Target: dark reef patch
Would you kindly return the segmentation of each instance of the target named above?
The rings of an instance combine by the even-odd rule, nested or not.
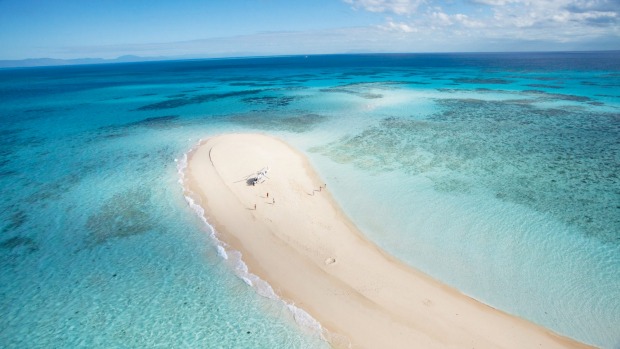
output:
[[[180,98],[178,99],[172,99],[143,106],[136,109],[135,110],[141,111],[145,111],[165,109],[170,109],[179,107],[187,105],[192,103],[185,99]]]
[[[584,102],[592,103],[592,99],[588,97],[568,94],[552,93],[540,90],[533,90],[513,91],[502,89],[498,89],[478,88],[474,89],[458,88],[437,88],[436,91],[444,93],[458,93],[472,91],[482,93],[486,93],[517,94],[526,98],[527,99],[518,99],[520,101],[526,101],[530,103],[545,101],[561,101]],[[517,99],[503,102],[509,102],[509,103],[517,101]],[[458,100],[464,101],[464,99],[460,99]]]
[[[588,81],[581,81],[580,84],[584,86],[608,86],[605,84],[601,84],[600,82]]]
[[[187,94],[183,93],[179,93],[181,94],[176,94],[167,96],[167,98],[171,98],[174,99],[179,98],[183,98],[187,96]]]
[[[195,103],[200,103],[212,101],[225,98],[236,97],[240,97],[250,95],[254,95],[263,92],[263,90],[243,90],[241,91],[236,91],[221,93],[205,94],[196,96],[191,98],[191,101]]]
[[[344,72],[340,74],[341,76],[346,78],[349,77],[376,77],[384,73],[381,71],[370,70],[366,70],[364,71],[352,71]]]
[[[144,119],[124,124],[104,126],[99,128],[93,132],[94,136],[84,141],[84,142],[88,143],[93,141],[117,139],[129,136],[134,131],[140,128],[157,129],[168,129],[180,126],[178,125],[180,115],[166,115],[162,116],[149,117]]]
[[[562,86],[555,85],[541,84],[528,84],[525,86],[536,88],[544,88],[557,89],[561,89],[564,87]]]
[[[151,117],[138,121],[130,123],[123,125],[126,127],[136,127],[161,128],[169,128],[174,122],[181,117],[178,115],[167,115],[165,116]]]
[[[255,105],[265,105],[271,108],[284,107],[288,106],[291,103],[300,98],[296,96],[263,96],[261,97],[250,97],[242,99],[243,102],[248,104]]]
[[[550,93],[544,91],[538,90],[525,90],[521,93],[528,95],[533,95],[541,98],[553,100],[575,101],[578,102],[586,102],[591,100],[589,97],[573,95],[566,94]]]
[[[43,107],[39,108],[33,108],[27,109],[22,112],[26,113],[53,113],[58,111],[62,109],[60,109],[55,107]]]
[[[100,135],[99,137],[103,139],[109,140],[121,138],[125,137],[129,134],[127,133],[120,132],[116,132],[114,133],[105,133]]]
[[[95,244],[107,243],[110,239],[129,237],[153,231],[157,225],[155,217],[152,217],[150,209],[151,202],[151,191],[146,187],[140,187],[131,189],[125,191],[114,195],[105,201],[99,210],[93,215],[89,217],[86,223],[86,227],[90,234],[91,242]]]
[[[327,117],[322,115],[307,113],[301,113],[297,116],[287,116],[283,115],[278,117],[272,113],[266,112],[255,112],[251,113],[232,116],[227,120],[234,123],[254,128],[270,130],[281,130],[298,133],[309,131],[321,123],[327,120]]]
[[[464,91],[466,91],[461,89],[447,88],[439,88],[435,89],[439,92],[446,93],[455,93]]]
[[[409,82],[401,81],[386,81],[384,82],[368,82],[344,84],[333,87],[320,89],[320,92],[331,93],[342,93],[354,95],[366,99],[374,99],[383,98],[383,94],[375,92],[376,90],[383,91],[395,90],[396,86],[409,84]]]
[[[203,103],[225,98],[246,96],[260,93],[263,90],[245,90],[243,91],[237,91],[220,93],[204,94],[198,95],[191,97],[174,98],[167,100],[143,106],[133,110],[140,111],[146,111],[177,108],[188,105]]]
[[[37,147],[45,142],[42,138],[34,136],[25,136],[25,129],[5,129],[0,131],[0,169],[3,171],[7,171],[11,172],[16,170],[16,168],[10,168],[11,164],[19,161],[19,154],[22,149],[28,148]]]
[[[21,227],[26,223],[27,219],[27,215],[25,211],[21,210],[17,210],[10,215],[4,225],[1,231],[5,233],[14,231]]]
[[[34,184],[35,190],[32,194],[25,199],[25,202],[32,204],[48,204],[54,200],[58,200],[74,186],[81,181],[84,175],[95,170],[100,163],[95,163],[88,165],[85,164],[79,168],[74,169],[75,172],[67,174],[53,181],[42,182]]]
[[[456,78],[451,80],[456,83],[459,84],[503,84],[501,85],[509,84],[512,82],[509,80],[497,78]]]
[[[0,242],[0,249],[11,250],[19,248],[25,248],[29,253],[36,252],[39,248],[36,242],[32,238],[16,236]]]
[[[0,131],[0,160],[4,161],[8,161],[10,156],[12,155],[18,146],[18,144],[23,143],[21,137],[23,130],[19,129],[5,129]]]
[[[18,174],[19,174],[19,172],[15,170],[0,169],[0,176],[14,176]]]
[[[232,82],[228,84],[229,86],[238,87],[271,87],[278,86],[278,84],[267,83],[251,82]]]
[[[555,81],[559,80],[559,78],[550,76],[539,76],[535,77],[531,77],[531,79],[541,81]]]
[[[255,82],[259,83],[272,82],[278,82],[282,81],[282,78],[278,76],[260,76],[237,76],[223,77],[217,78],[217,81],[224,83],[230,83],[241,82],[239,83],[248,82]]]

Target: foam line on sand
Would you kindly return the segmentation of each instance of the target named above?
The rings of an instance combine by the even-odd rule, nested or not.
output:
[[[365,237],[343,213],[307,160],[302,154],[276,138],[258,134],[226,134],[207,139],[191,152],[186,170],[184,184],[204,211],[204,217],[215,229],[218,238],[240,253],[250,272],[270,284],[277,296],[303,310],[319,321],[325,331],[324,335],[335,347],[350,346],[357,348],[583,348],[588,346],[555,334],[546,329],[483,304],[402,263],[383,251]],[[269,165],[266,181],[253,185],[248,185],[247,176]]]

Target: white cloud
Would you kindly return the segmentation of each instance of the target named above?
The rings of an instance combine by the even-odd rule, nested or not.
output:
[[[383,30],[401,32],[406,33],[410,33],[415,32],[418,30],[417,29],[405,23],[401,22],[395,22],[390,19],[388,19],[387,23],[384,25],[378,27]]]
[[[433,24],[434,24],[442,26],[448,26],[453,24],[453,22],[450,16],[443,12],[439,11],[434,11],[431,15],[433,19]]]
[[[465,27],[470,28],[481,28],[485,27],[485,23],[478,20],[471,19],[470,17],[464,14],[457,14],[453,16],[456,21],[460,23]]]
[[[431,12],[430,17],[433,19],[432,24],[438,26],[461,26],[465,28],[482,28],[486,26],[484,22],[477,20],[473,19],[467,15],[459,13],[452,15],[446,13],[440,10]]]
[[[568,23],[581,25],[586,29],[590,26],[600,26],[605,25],[613,27],[617,30],[620,26],[620,3],[616,0],[555,0],[551,1],[519,0],[453,0],[449,2],[443,2],[439,0],[341,0],[355,8],[377,13],[388,13],[409,18],[415,14],[415,19],[419,21],[426,21],[435,20],[434,25],[441,26],[460,25],[466,28],[480,28],[484,27],[507,28],[529,28],[538,27],[547,31],[553,27],[553,23],[560,25]],[[459,9],[458,13],[451,13],[442,9],[439,5],[444,5],[449,9],[455,4],[460,5],[453,7]],[[562,26],[552,28],[561,32]]]
[[[543,1],[515,0],[476,0],[477,3],[491,5],[494,12],[494,19],[498,25],[504,27],[515,26],[520,28],[529,27],[534,27],[549,28],[554,23],[562,25],[570,22],[574,24],[582,25],[585,28],[591,25],[601,25],[605,24],[617,27],[620,23],[620,5],[610,0],[565,0]],[[563,29],[560,26],[556,29]]]
[[[398,15],[409,15],[415,13],[418,8],[427,1],[425,0],[343,0],[347,3],[350,4],[357,9],[363,9],[372,12],[384,13],[384,12],[397,14]]]
[[[572,12],[564,10],[559,12],[551,17],[555,21],[561,23],[570,22],[568,21],[577,22],[608,22],[619,19],[618,13],[607,11],[604,12],[600,11],[577,12]]]
[[[610,0],[565,0],[543,1],[521,0],[454,0],[450,3],[442,2],[443,7],[438,6],[440,0],[429,0],[419,3],[415,15],[393,15],[386,18],[385,23],[376,27],[387,33],[399,34],[398,40],[403,43],[410,41],[433,43],[438,47],[445,48],[449,50],[469,44],[474,49],[478,47],[495,47],[499,50],[531,49],[554,50],[563,49],[572,50],[581,46],[591,49],[599,43],[606,44],[599,49],[620,49],[620,3],[616,4]],[[386,12],[385,7],[386,1],[377,0],[373,1],[367,0],[364,4],[376,6],[371,10]],[[361,7],[362,0],[343,0]]]
[[[475,3],[483,4],[487,5],[496,6],[503,6],[511,3],[515,3],[521,1],[519,0],[474,0]]]

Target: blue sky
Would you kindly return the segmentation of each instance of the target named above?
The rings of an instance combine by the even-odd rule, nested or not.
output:
[[[601,50],[620,49],[620,0],[306,0],[173,0],[0,0],[0,59],[18,59],[47,57],[64,59],[89,57],[112,58],[124,55],[216,57],[231,56],[367,52],[533,51],[540,50]]]

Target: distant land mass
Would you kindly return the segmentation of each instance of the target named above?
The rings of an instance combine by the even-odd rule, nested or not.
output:
[[[236,52],[232,54],[222,55],[203,55],[195,54],[176,56],[148,56],[125,55],[110,59],[100,58],[87,58],[67,59],[45,58],[33,58],[14,60],[0,60],[0,68],[17,68],[26,67],[49,66],[79,65],[100,64],[123,63],[138,62],[154,61],[177,60],[206,59],[213,58],[258,57],[259,53],[249,52]]]
[[[169,57],[165,57],[161,56],[157,57],[146,57],[131,55],[125,55],[114,59],[92,58],[66,59],[44,58],[33,58],[18,60],[0,60],[0,68],[14,68],[25,67],[48,66],[77,65],[95,64],[118,63],[153,61],[172,59]]]

